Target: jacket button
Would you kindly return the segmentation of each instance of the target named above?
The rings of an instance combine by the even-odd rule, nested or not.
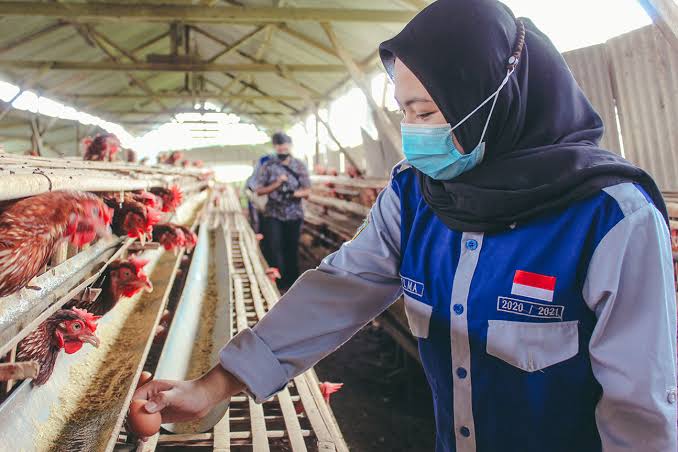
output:
[[[466,378],[467,374],[467,370],[462,367],[458,367],[456,371],[458,378],[462,379]]]
[[[459,430],[462,436],[467,437],[471,436],[470,435],[470,431],[466,426],[462,426]]]
[[[454,310],[455,314],[460,315],[464,312],[464,308],[463,305],[459,304],[455,304],[453,307],[453,312]]]
[[[670,389],[667,396],[667,400],[670,404],[674,404],[676,402],[677,398],[676,390],[677,389],[674,388]]]
[[[466,241],[466,248],[472,251],[477,249],[478,247],[478,243],[476,240],[472,239]]]

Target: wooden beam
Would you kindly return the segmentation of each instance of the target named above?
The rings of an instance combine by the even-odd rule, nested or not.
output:
[[[254,101],[267,100],[301,101],[303,98],[299,96],[287,95],[256,95],[230,94],[226,91],[220,93],[214,92],[198,92],[194,95],[177,93],[154,92],[154,96],[161,99],[178,100],[192,100],[196,97],[202,99],[208,99],[229,101],[234,100],[250,100]],[[139,101],[148,99],[148,95],[142,94],[126,94],[106,93],[104,94],[85,94],[65,95],[62,97],[75,101],[83,101],[103,99],[107,101],[116,100],[134,100]],[[221,89],[232,87],[235,83],[231,80]]]
[[[91,71],[136,72],[247,72],[255,73],[260,72],[269,72],[276,73],[282,68],[292,72],[325,73],[343,73],[346,69],[341,65],[313,64],[298,64],[280,65],[264,63],[236,64],[200,63],[151,63],[145,62],[127,63],[108,61],[93,62],[69,61],[3,60],[0,60],[0,66],[7,68],[22,69],[37,69],[46,67],[50,70]]]
[[[334,134],[330,126],[326,121],[322,119],[316,110],[316,117],[319,122],[324,126],[327,131],[330,138],[334,141],[337,146],[339,150],[345,157],[347,161],[357,169],[364,172],[364,168],[361,168],[353,159],[345,148],[341,144],[337,138]]]
[[[37,150],[39,156],[44,155],[43,151],[43,145],[42,138],[40,132],[37,117],[33,116],[30,123],[32,133],[31,137],[31,141],[33,146],[33,150]]]
[[[26,77],[18,84],[19,90],[6,104],[0,113],[0,121],[13,109],[12,104],[24,91],[29,89],[43,77],[49,69],[47,66],[38,67],[39,71]]]
[[[98,47],[116,64],[120,64],[121,62],[120,58],[115,55],[102,44],[103,42],[117,51],[134,63],[141,62],[134,55],[119,46],[111,40],[91,27],[86,26],[86,30],[95,42]],[[149,96],[152,101],[165,111],[169,108],[162,101],[154,96],[154,92],[145,81],[128,72],[127,75],[130,80]]]
[[[88,21],[106,20],[127,22],[131,21],[152,22],[164,22],[179,21],[184,22],[227,23],[286,22],[299,21],[322,22],[403,23],[408,22],[414,15],[412,11],[339,8],[251,7],[208,7],[200,5],[153,4],[95,3],[48,3],[37,1],[9,1],[0,3],[0,16],[17,17],[42,17],[83,20]]]
[[[392,145],[397,150],[401,149],[401,139],[399,130],[397,130],[384,110],[377,104],[372,95],[370,83],[362,70],[354,60],[348,51],[340,43],[330,23],[323,23],[321,24],[334,48],[340,58],[344,63],[351,77],[358,87],[361,89],[374,116],[378,129]]]
[[[338,57],[338,56],[334,49],[310,37],[309,36],[290,27],[286,24],[279,24],[277,28],[287,34],[303,42],[332,56]]]
[[[25,36],[22,36],[0,47],[0,53],[4,53],[14,49],[22,45],[26,44],[30,42],[65,26],[67,25],[61,22],[57,22],[46,27],[29,34]]]
[[[133,54],[137,53],[142,50],[166,38],[170,35],[170,31],[166,31],[140,44],[134,48],[130,50],[130,53]]]
[[[120,116],[141,115],[153,115],[162,116],[160,115],[174,116],[177,114],[181,114],[198,113],[202,114],[207,113],[217,113],[212,111],[201,111],[188,109],[186,110],[177,110],[168,112],[164,112],[137,110],[101,110],[101,112],[110,115]],[[247,114],[265,116],[284,116],[288,113],[273,111],[256,111],[252,112],[242,113]],[[198,121],[202,123],[206,121]],[[124,118],[119,120],[124,121]]]
[[[215,36],[210,34],[206,31],[197,27],[194,27],[195,30],[208,37],[225,46],[226,48],[220,51],[205,62],[212,63],[221,58],[230,55],[238,50],[242,46],[261,33],[266,31],[272,28],[272,25],[265,25],[260,27],[259,27],[242,37],[232,44],[230,46]]]
[[[648,14],[652,19],[668,42],[673,46],[674,50],[678,50],[678,4],[673,0],[638,0]]]

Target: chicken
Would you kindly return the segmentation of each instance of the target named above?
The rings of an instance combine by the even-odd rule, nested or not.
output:
[[[182,203],[183,199],[183,195],[180,188],[174,185],[169,188],[155,187],[151,188],[150,192],[159,197],[162,202],[161,208],[162,212],[172,212]]]
[[[107,196],[103,198],[107,205],[113,209],[113,213],[112,228],[114,233],[119,236],[127,236],[133,238],[138,238],[144,243],[147,234],[151,235],[154,226],[160,221],[161,217],[160,212],[141,203],[127,196],[120,202],[115,196]]]
[[[173,151],[166,159],[164,163],[171,165],[176,166],[180,163],[179,162],[183,160],[184,156],[183,152],[179,151]]]
[[[180,248],[186,244],[186,238],[183,230],[178,225],[170,223],[163,223],[155,226],[153,230],[153,241],[161,244],[165,250],[170,250]]]
[[[45,267],[57,246],[64,239],[70,240],[75,246],[79,247],[92,241],[97,235],[107,234],[112,214],[109,208],[96,196],[88,193],[64,191],[55,191],[20,200],[10,205],[0,213],[0,298],[23,288]]]
[[[110,263],[99,278],[92,286],[101,289],[101,294],[94,301],[86,301],[74,300],[68,303],[65,307],[74,307],[84,309],[95,315],[102,316],[109,312],[118,302],[123,297],[132,297],[143,289],[149,292],[153,291],[153,286],[147,275],[144,273],[143,268],[149,261],[132,257],[128,259],[119,259]]]
[[[17,349],[17,361],[36,361],[40,366],[38,376],[32,380],[34,385],[43,385],[50,377],[53,371],[57,357],[62,348],[66,354],[73,354],[80,350],[86,342],[95,347],[99,347],[99,340],[95,333],[99,317],[93,315],[85,310],[74,308],[72,309],[60,309],[39,325],[37,329],[30,334],[19,343]]]
[[[107,133],[108,134],[97,135],[94,139],[86,138],[83,142],[85,148],[83,160],[100,161],[113,161],[120,148],[120,143],[117,137],[113,134]]]
[[[126,198],[128,196],[134,200],[154,209],[160,209],[162,202],[159,197],[151,193],[144,190],[140,190],[135,192],[125,193]]]
[[[196,246],[197,242],[197,237],[196,233],[189,228],[181,225],[176,225],[184,232],[185,243],[184,245],[188,251],[192,250]]]
[[[326,403],[329,405],[331,395],[339,391],[343,387],[343,383],[338,383],[324,382],[319,384],[319,388],[322,395]],[[304,410],[302,402],[298,401],[295,405],[296,411],[297,414],[301,414]]]

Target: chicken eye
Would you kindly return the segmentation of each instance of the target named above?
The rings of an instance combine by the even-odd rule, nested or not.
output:
[[[80,331],[82,329],[82,325],[79,323],[74,323],[72,327],[73,330],[76,331]]]
[[[92,210],[92,215],[94,216],[98,216],[100,212],[99,208],[97,207],[93,207]]]

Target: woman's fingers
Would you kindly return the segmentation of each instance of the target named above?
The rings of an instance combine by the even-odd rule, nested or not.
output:
[[[149,413],[153,413],[161,411],[168,407],[172,406],[174,397],[176,396],[176,392],[173,388],[166,391],[162,391],[154,394],[150,397],[148,402],[146,403],[145,408]]]
[[[176,382],[169,381],[165,380],[153,380],[138,388],[135,392],[132,399],[139,399],[148,400],[154,395],[162,391],[165,391],[171,389],[175,386]]]

